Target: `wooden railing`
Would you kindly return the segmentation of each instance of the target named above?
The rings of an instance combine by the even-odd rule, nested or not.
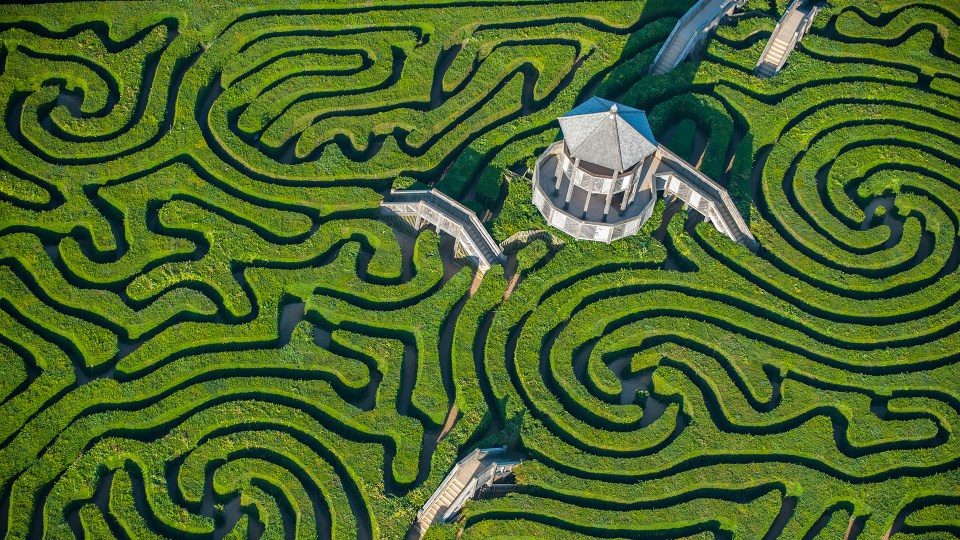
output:
[[[722,227],[715,225],[720,231],[729,236],[735,241],[741,242],[751,249],[756,248],[756,240],[726,189],[721,186],[697,169],[689,164],[661,144],[660,149],[668,166],[676,171],[676,176],[680,181],[688,184],[702,194],[713,200],[718,212],[729,223],[724,223]]]
[[[722,0],[719,5],[715,6],[703,23],[693,30],[687,38],[680,53],[670,66],[666,67],[663,72],[670,71],[684,59],[706,36],[719,22],[722,16],[738,5],[744,4],[745,0]],[[651,73],[657,72],[661,60],[666,51],[670,48],[674,40],[678,38],[688,24],[705,10],[710,8],[710,4],[717,0],[699,0],[688,12],[681,17],[655,57],[650,68]]]
[[[474,259],[480,272],[484,273],[494,265],[502,263],[505,259],[502,251],[477,218],[476,214],[448,196],[436,190],[418,190],[400,191],[392,190],[381,202],[381,213],[402,216],[415,216],[454,236],[468,256]]]

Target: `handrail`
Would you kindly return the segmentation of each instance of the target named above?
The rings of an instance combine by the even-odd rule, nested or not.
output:
[[[431,508],[436,501],[444,492],[446,488],[453,480],[463,464],[476,457],[476,455],[480,449],[476,449],[463,459],[454,465],[454,466],[438,487],[417,513],[417,521],[419,521],[429,508]]]
[[[703,185],[713,192],[713,196],[718,199],[727,209],[741,233],[752,242],[755,242],[755,238],[752,234],[748,226],[740,214],[726,189],[721,186],[697,169],[691,166],[689,167],[682,167],[683,172],[689,173],[689,176],[683,175],[689,180],[693,180],[697,183],[701,184],[701,190]],[[660,149],[663,154],[672,160],[682,164],[687,164],[681,158],[661,144]]]
[[[802,34],[804,35],[808,33],[812,27],[813,21],[816,15],[820,9],[820,5],[813,5],[807,15],[807,19],[805,23],[805,27]],[[802,41],[802,35],[801,38]]]
[[[415,520],[419,522],[422,517],[434,504],[442,495],[461,469],[465,468],[465,465],[475,463],[488,456],[506,454],[506,446],[481,449],[479,448],[473,450],[462,459],[457,462],[431,496],[423,505],[418,512]]]
[[[443,523],[447,521],[463,507],[467,500],[473,496],[479,484],[477,478],[473,478],[457,497],[454,501],[451,502],[447,509],[441,517],[439,522]]]
[[[651,70],[655,67],[662,56],[675,36],[686,23],[689,18],[695,13],[702,9],[709,0],[700,0],[679,19],[658,53],[655,57],[651,65]]]
[[[786,13],[790,13],[794,7],[794,5],[800,0],[794,0],[781,18],[777,23],[763,51],[760,56],[754,70],[758,69],[762,64],[774,42],[780,28],[786,19]]]
[[[730,10],[731,4],[737,4],[739,0],[727,0],[711,13],[708,19],[709,22],[696,30],[693,35],[705,33],[712,29],[719,24],[720,16],[724,13]]]
[[[419,522],[428,511],[446,491],[448,486],[456,479],[458,473],[468,465],[473,465],[488,456],[495,456],[507,453],[507,446],[498,446],[491,448],[476,448],[462,459],[456,463],[450,471],[430,497],[417,512],[417,518],[415,521]],[[472,476],[474,481],[478,475],[475,471]],[[511,462],[512,465],[520,462]],[[468,490],[464,489],[461,494]],[[474,495],[471,491],[470,496]]]
[[[704,25],[695,29],[687,40],[681,52],[677,57],[677,61],[670,69],[676,66],[696,45],[700,39],[718,23],[721,15],[730,9],[732,5],[739,5],[745,0],[724,0],[716,9],[711,12]],[[652,62],[650,69],[651,72],[655,70],[663,55],[682,28],[688,23],[690,19],[700,14],[711,0],[700,0],[682,17],[678,21]]]
[[[812,26],[813,19],[819,10],[819,6],[811,6],[809,11],[804,14],[803,18],[797,26],[786,47],[783,54],[777,63],[774,69],[775,74],[783,68],[787,61],[789,56]],[[799,12],[801,4],[804,0],[793,0],[788,8],[775,27],[754,69],[755,73],[764,64],[772,65],[767,62],[767,55],[777,39],[782,26],[790,17],[794,12]]]
[[[784,53],[778,62],[776,67],[776,71],[779,72],[785,65],[790,54],[794,49],[799,41],[800,33],[799,27],[794,33]]]
[[[492,263],[504,260],[503,254],[496,243],[488,234],[474,212],[471,211],[445,194],[434,189],[432,190],[393,190],[385,196],[381,205],[389,210],[398,205],[415,203],[429,206],[439,213],[454,221],[462,233],[464,238],[472,241],[481,256],[485,255],[484,250],[496,261],[488,261]],[[474,230],[478,234],[473,234]]]

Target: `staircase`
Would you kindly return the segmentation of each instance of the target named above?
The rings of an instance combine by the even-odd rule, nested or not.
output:
[[[673,39],[666,44],[659,61],[653,66],[652,74],[664,74],[671,70],[683,60],[682,55],[686,45],[689,41],[691,32],[688,30],[679,34]]]
[[[767,78],[771,77],[777,73],[777,66],[781,65],[781,62],[786,55],[790,43],[784,40],[780,37],[777,37],[772,40],[771,46],[764,60],[756,70],[756,74],[763,78]]]
[[[749,238],[743,233],[739,227],[735,226],[729,226],[731,237],[734,241],[743,245],[752,246],[755,240],[752,236]],[[721,204],[716,207],[725,224],[731,224],[735,223],[735,220],[726,204]]]
[[[700,0],[680,19],[654,60],[651,70],[651,74],[663,74],[669,72],[686,58],[707,36],[712,29],[716,27],[722,17],[741,4],[743,0]]]
[[[812,24],[813,19],[819,8],[805,4],[802,0],[794,0],[776,26],[753,72],[760,78],[769,78],[777,74],[784,66],[789,55],[795,48]]]
[[[503,492],[497,482],[508,476],[520,461],[507,460],[506,446],[500,448],[476,449],[458,462],[417,514],[416,520],[407,534],[407,540],[420,540],[432,523],[449,521],[459,513],[465,503],[481,491],[488,494]]]
[[[453,501],[459,496],[465,486],[459,479],[454,478],[437,500],[435,504],[430,507],[422,516],[418,523],[422,533],[425,533],[430,523],[434,522],[434,518],[440,509],[448,508]]]

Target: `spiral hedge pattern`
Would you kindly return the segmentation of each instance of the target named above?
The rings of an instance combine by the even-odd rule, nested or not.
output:
[[[831,0],[782,73],[765,81],[750,74],[786,1],[751,0],[711,38],[702,59],[656,77],[645,72],[678,18],[693,2],[482,1],[342,4],[288,7],[234,3],[86,3],[0,7],[0,253],[0,534],[7,538],[399,538],[457,458],[473,447],[510,443],[530,458],[518,469],[515,494],[470,502],[458,523],[430,528],[432,537],[651,538],[943,538],[960,536],[960,448],[953,429],[960,423],[960,3]],[[411,239],[374,218],[382,194],[398,177],[435,186],[468,204],[500,211],[491,228],[498,237],[540,225],[520,179],[501,189],[502,171],[540,153],[558,134],[554,118],[593,93],[646,109],[658,137],[729,189],[762,247],[753,254],[675,207],[662,205],[638,236],[612,244],[532,244],[482,278],[454,264],[450,241],[428,230]]]

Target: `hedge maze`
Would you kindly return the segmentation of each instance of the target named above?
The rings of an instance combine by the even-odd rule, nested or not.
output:
[[[287,8],[232,3],[96,2],[0,7],[0,323],[0,535],[6,538],[399,538],[455,461],[473,447],[509,444],[529,457],[518,469],[516,493],[470,502],[458,523],[430,527],[429,537],[652,538],[950,538],[960,536],[960,361],[960,3],[830,0],[780,75],[758,80],[751,72],[787,1],[751,0],[718,30],[698,59],[662,76],[645,72],[676,21],[694,2],[481,2],[347,3]],[[553,119],[592,93],[648,110],[657,138],[728,187],[761,245],[754,254],[669,203],[661,205],[639,235],[611,244],[534,241],[482,278],[455,263],[449,239],[426,229],[412,238],[376,219],[380,197],[394,182],[430,184],[476,208],[504,209],[490,226],[499,238],[541,225],[522,203],[523,185],[500,186],[503,173],[542,151],[559,133]]]

